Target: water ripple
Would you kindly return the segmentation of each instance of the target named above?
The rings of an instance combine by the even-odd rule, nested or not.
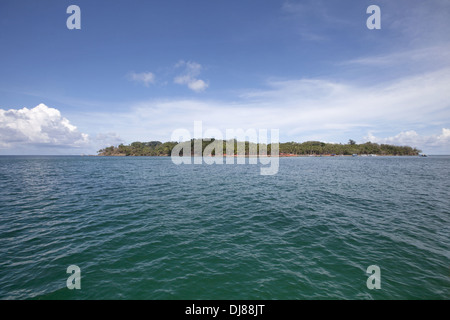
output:
[[[176,166],[167,158],[15,157],[0,157],[0,299],[346,299],[450,299],[449,263],[450,259],[450,217],[448,157],[408,158],[379,157],[373,158],[281,158],[278,176],[260,176],[258,166],[245,165],[235,166]],[[65,286],[67,265],[79,265],[82,271],[82,290],[68,290]],[[371,291],[366,288],[367,266],[379,265],[382,271],[382,290]]]

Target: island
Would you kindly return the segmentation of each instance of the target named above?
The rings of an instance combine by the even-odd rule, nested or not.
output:
[[[398,156],[416,156],[420,154],[421,150],[408,146],[398,146],[386,144],[381,144],[369,142],[358,144],[354,141],[350,139],[347,144],[335,143],[327,143],[318,141],[294,142],[289,142],[279,143],[279,156],[285,157],[294,156],[352,156],[363,155]],[[173,149],[179,142],[169,142],[151,141],[149,142],[134,142],[128,145],[121,144],[117,146],[113,146],[107,147],[98,151],[98,156],[171,156]],[[245,155],[248,156],[252,150],[257,150],[256,154],[259,153],[260,144],[251,143],[247,141],[241,142],[233,140],[234,146],[233,155],[238,155],[237,144],[242,142],[245,146]],[[183,143],[188,145],[186,149],[189,150],[189,144],[190,144],[191,155],[195,155],[195,150],[194,145],[196,141],[201,143],[202,147],[202,154],[205,149],[214,139],[192,139]],[[219,140],[215,142],[222,142],[223,146],[223,154],[226,155],[226,146],[229,141]],[[267,154],[271,155],[271,144],[264,145],[267,149]],[[210,155],[214,156],[214,153]]]

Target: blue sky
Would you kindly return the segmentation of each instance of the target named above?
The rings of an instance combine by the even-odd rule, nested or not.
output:
[[[443,0],[420,1],[416,0],[375,1],[371,0],[319,1],[268,0],[186,1],[109,1],[59,0],[47,1],[1,0],[0,8],[0,154],[95,154],[98,149],[110,145],[153,140],[168,141],[176,128],[185,128],[193,132],[193,121],[203,121],[203,128],[216,128],[223,131],[236,128],[279,129],[281,141],[300,141],[315,140],[346,143],[348,139],[415,146],[430,154],[450,154],[450,2]],[[66,8],[73,3],[81,8],[81,30],[68,30]],[[368,30],[366,8],[373,3],[381,8],[381,30]]]

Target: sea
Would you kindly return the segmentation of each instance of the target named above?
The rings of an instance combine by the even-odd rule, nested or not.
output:
[[[0,299],[56,299],[235,300],[322,300],[450,299],[450,156],[406,157],[298,157],[280,158],[279,171],[274,175],[260,175],[260,164],[211,165],[205,164],[174,164],[170,157],[7,156],[0,156]],[[80,273],[72,273],[73,265]]]

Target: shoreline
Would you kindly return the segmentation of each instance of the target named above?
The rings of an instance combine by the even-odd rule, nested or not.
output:
[[[356,157],[354,158],[360,157],[367,158],[376,157],[421,157],[421,155],[405,155],[383,154],[366,154],[354,156],[355,155],[334,155],[330,154],[316,155],[301,155],[291,154],[285,155],[287,154],[279,155],[227,155],[225,154],[221,157],[243,157],[247,158],[252,157],[280,157],[278,158],[306,157]],[[158,155],[154,156],[142,155],[134,155],[116,154],[111,155],[82,155],[80,156],[95,157],[171,157],[171,155]],[[190,157],[215,157],[214,155],[206,156],[190,155]]]

